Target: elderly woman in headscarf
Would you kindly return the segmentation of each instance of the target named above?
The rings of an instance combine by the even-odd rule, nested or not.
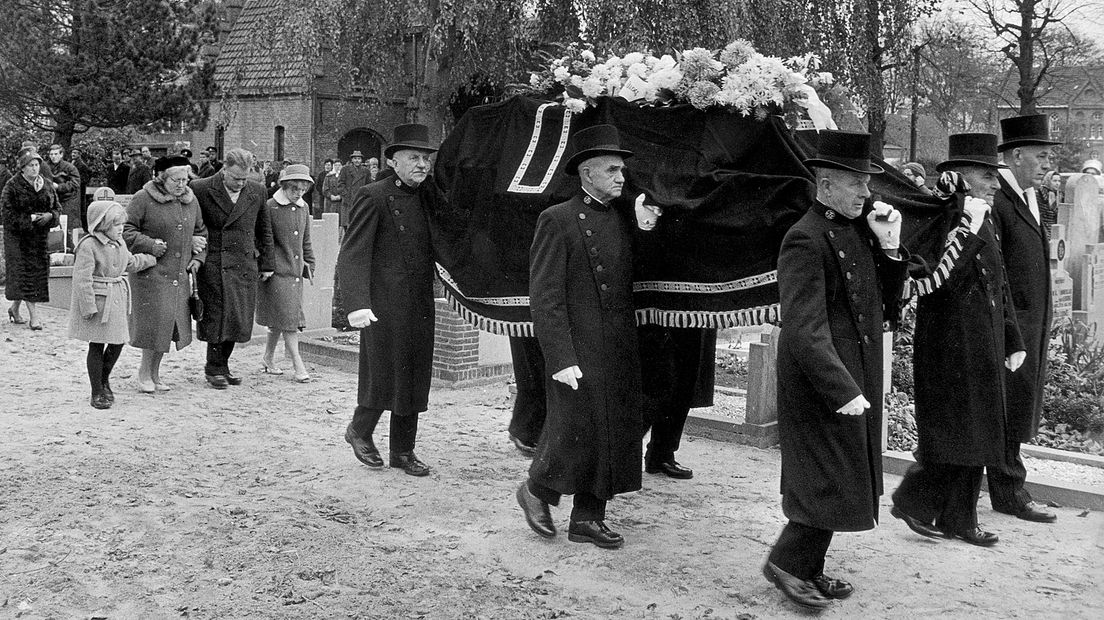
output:
[[[21,301],[26,303],[29,314],[29,327],[33,330],[42,330],[36,314],[36,303],[49,301],[48,281],[50,260],[47,242],[48,231],[60,221],[60,204],[52,185],[41,174],[42,158],[33,150],[23,149],[18,159],[18,173],[10,178],[0,193],[0,212],[4,226],[4,247],[6,270],[5,297],[13,302],[7,311],[10,323],[26,323],[19,313]]]
[[[192,339],[192,325],[187,302],[191,291],[190,280],[205,260],[207,231],[202,219],[197,200],[188,185],[191,170],[188,159],[178,155],[156,159],[154,176],[133,198],[127,208],[128,216],[123,235],[125,242],[132,252],[151,254],[157,258],[156,266],[129,276],[133,299],[133,312],[130,319],[130,345],[143,350],[138,379],[139,392],[150,393],[171,389],[161,381],[159,369],[162,358],[174,341],[178,350],[188,346]]]
[[[1048,240],[1049,240],[1051,227],[1058,222],[1058,205],[1060,200],[1061,176],[1056,170],[1050,170],[1044,176],[1041,184],[1037,189],[1038,204],[1040,212],[1040,219]]]

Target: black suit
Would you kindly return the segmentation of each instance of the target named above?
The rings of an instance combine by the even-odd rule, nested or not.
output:
[[[652,430],[644,461],[654,465],[674,460],[690,408],[710,406],[713,402],[716,329],[662,327],[655,325],[645,325],[638,328],[642,374],[644,431]]]
[[[1004,466],[987,468],[991,503],[994,508],[1005,512],[1018,512],[1032,499],[1023,487],[1027,471],[1020,457],[1020,444],[1031,440],[1036,434],[1042,411],[1043,390],[1046,380],[1049,331],[1052,322],[1051,281],[1049,265],[1049,245],[1044,228],[1031,212],[1025,198],[1015,191],[1002,172],[999,191],[995,194],[992,215],[1001,249],[1016,316],[1026,352],[1026,359],[1017,371],[1006,375],[1007,397],[1007,440]],[[1020,188],[1033,193],[1034,188]]]
[[[130,171],[130,167],[126,163],[122,163],[116,168],[113,163],[109,163],[107,171],[107,185],[117,194],[126,194],[128,182]]]

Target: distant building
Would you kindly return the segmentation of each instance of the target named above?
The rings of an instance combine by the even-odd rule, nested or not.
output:
[[[1038,111],[1049,115],[1051,132],[1054,139],[1063,141],[1070,161],[1078,161],[1091,158],[1099,159],[1104,152],[1104,66],[1081,66],[1050,70],[1040,90],[1044,91],[1037,103]],[[1006,101],[1016,102],[1017,74],[1010,72],[1006,78],[1004,88]],[[1018,105],[998,104],[997,109],[999,118],[1006,118],[1018,114]]]
[[[383,102],[372,101],[361,92],[344,90],[337,85],[334,68],[323,58],[308,58],[293,51],[263,49],[267,24],[282,18],[279,12],[284,5],[280,0],[224,0],[221,4],[219,45],[208,52],[216,56],[215,80],[219,98],[211,102],[210,118],[206,129],[192,132],[193,151],[215,145],[221,157],[228,149],[240,146],[252,151],[259,161],[287,159],[308,164],[314,172],[325,159],[336,157],[345,162],[353,150],[362,150],[366,159],[375,155],[383,163],[382,152],[397,125],[407,122],[423,122],[440,135],[440,123],[425,111],[409,107],[411,93],[404,93]],[[417,50],[421,33],[413,31],[408,35],[413,43],[407,50]],[[425,63],[411,62],[412,72]],[[413,74],[408,83],[421,83]]]

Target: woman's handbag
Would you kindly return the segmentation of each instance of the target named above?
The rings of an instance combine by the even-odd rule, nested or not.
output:
[[[189,278],[191,283],[191,293],[188,299],[188,306],[191,317],[197,322],[203,320],[204,314],[204,305],[198,293],[198,288],[195,274],[190,274]]]

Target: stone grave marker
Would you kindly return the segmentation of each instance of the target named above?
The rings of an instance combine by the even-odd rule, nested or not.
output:
[[[1073,306],[1073,280],[1066,268],[1067,260],[1067,248],[1065,236],[1065,226],[1059,224],[1051,227],[1050,256],[1053,314],[1053,325],[1058,325],[1065,322],[1072,316]]]
[[[1082,270],[1086,262],[1083,258],[1086,254],[1088,245],[1100,243],[1102,214],[1104,210],[1101,194],[1100,177],[1082,174],[1074,174],[1067,180],[1065,196],[1069,205],[1068,222],[1065,232],[1066,250],[1067,254],[1066,265],[1074,285],[1072,299],[1073,307],[1079,309],[1087,309],[1084,299],[1086,293],[1083,284],[1085,279],[1082,275]]]

